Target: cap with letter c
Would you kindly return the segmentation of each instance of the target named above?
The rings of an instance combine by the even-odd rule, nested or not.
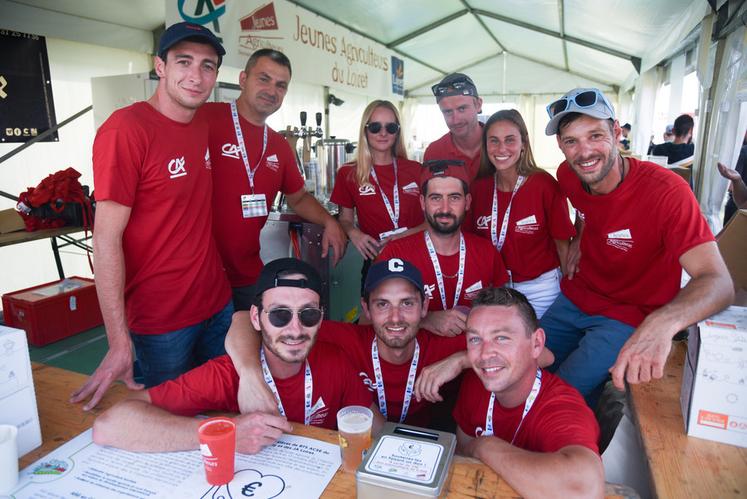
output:
[[[399,258],[390,258],[390,259],[377,262],[371,266],[365,280],[364,289],[365,296],[367,296],[383,282],[392,278],[401,278],[408,281],[424,296],[423,282],[421,273],[414,265],[407,261]]]

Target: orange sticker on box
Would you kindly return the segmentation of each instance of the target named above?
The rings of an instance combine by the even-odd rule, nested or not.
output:
[[[698,414],[698,424],[705,426],[722,429],[727,429],[728,421],[729,418],[728,415],[702,410],[700,410]]]
[[[705,323],[708,327],[712,326],[730,329],[736,329],[736,325],[731,323],[727,323],[714,321],[710,320],[706,320]]]

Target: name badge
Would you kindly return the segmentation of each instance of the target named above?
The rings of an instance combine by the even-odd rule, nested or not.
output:
[[[241,206],[243,218],[263,217],[268,215],[266,197],[264,193],[259,194],[243,195],[241,197]]]
[[[392,236],[403,232],[407,230],[409,228],[405,227],[401,227],[393,230],[380,233],[379,236],[380,241],[384,241],[383,240]]]

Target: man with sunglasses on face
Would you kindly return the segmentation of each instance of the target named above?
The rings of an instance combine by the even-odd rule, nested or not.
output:
[[[419,271],[411,263],[396,258],[372,264],[366,279],[361,303],[364,315],[372,322],[366,326],[324,320],[319,331],[319,343],[330,342],[339,347],[358,373],[355,377],[362,386],[367,388],[380,412],[387,420],[427,427],[431,422],[431,403],[441,400],[440,387],[461,373],[467,366],[464,340],[460,337],[439,337],[420,328],[420,322],[427,310],[428,299],[423,292],[423,282]],[[258,335],[251,333],[254,325],[244,313],[236,313],[227,337],[226,347],[241,375],[240,402],[243,408],[253,408],[271,397],[262,380]]]
[[[320,308],[321,280],[316,270],[305,262],[292,258],[283,258],[269,263],[263,268],[256,285],[256,297],[248,313],[252,326],[261,333],[260,361],[263,380],[271,392],[279,415],[258,412],[236,416],[237,450],[244,453],[256,453],[279,438],[283,432],[293,431],[289,421],[336,430],[337,410],[350,405],[370,406],[374,412],[374,430],[381,427],[383,419],[371,402],[371,397],[342,351],[332,344],[316,341],[323,314]],[[96,443],[137,451],[176,451],[198,448],[197,427],[200,421],[190,417],[206,411],[239,412],[238,397],[239,377],[228,355],[214,359],[174,380],[136,394],[112,407],[95,421],[93,438]]]
[[[615,147],[622,133],[612,107],[600,90],[580,87],[547,106],[550,121],[546,128],[546,135],[556,135],[558,144],[567,159],[559,167],[557,175],[561,189],[577,210],[578,237],[571,245],[580,248],[580,262],[569,265],[570,271],[561,282],[561,293],[540,321],[547,334],[547,346],[555,354],[557,374],[579,390],[593,408],[609,372],[616,387],[622,390],[625,382],[638,383],[661,377],[674,334],[686,327],[723,309],[733,300],[732,283],[711,232],[687,183],[674,173],[655,164],[621,156]],[[683,268],[693,278],[680,290],[681,272]]]
[[[262,267],[260,256],[260,234],[278,192],[284,193],[289,207],[306,220],[324,227],[322,242],[322,257],[332,248],[335,264],[344,254],[346,236],[341,226],[304,187],[304,182],[296,163],[295,155],[285,138],[267,126],[266,120],[281,107],[289,86],[292,73],[290,60],[282,53],[272,49],[259,49],[251,55],[239,77],[240,95],[233,103],[206,103],[195,116],[209,124],[209,142],[213,179],[213,227],[215,238],[233,290],[233,301],[236,309],[248,308],[254,296],[252,287]]]
[[[449,159],[464,161],[468,174],[468,185],[477,175],[480,163],[482,127],[478,120],[478,116],[482,109],[482,100],[479,96],[474,82],[468,76],[461,73],[455,73],[445,76],[442,80],[431,88],[449,131],[445,135],[430,144],[426,150],[423,158],[424,162],[431,160]]]

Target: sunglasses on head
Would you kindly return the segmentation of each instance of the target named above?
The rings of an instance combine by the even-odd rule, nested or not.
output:
[[[577,108],[585,108],[594,106],[600,100],[611,110],[611,106],[604,96],[597,90],[588,90],[571,97],[564,97],[548,105],[546,109],[548,114],[551,119],[557,114],[567,110],[574,104]]]
[[[388,134],[395,135],[400,129],[400,125],[395,122],[391,122],[384,124],[380,122],[370,122],[366,124],[367,130],[371,133],[375,134],[380,132],[383,127]]]
[[[321,321],[323,314],[322,309],[310,307],[298,310],[294,310],[286,307],[278,307],[268,310],[263,310],[268,316],[270,323],[275,327],[283,327],[288,325],[292,320],[294,311],[297,315],[300,323],[305,327],[312,327],[316,325]]]
[[[432,92],[434,96],[439,97],[447,93],[450,93],[456,91],[462,91],[466,89],[470,90],[469,95],[473,95],[471,91],[474,87],[474,84],[466,81],[457,81],[444,85],[440,84],[436,84],[431,87]]]

